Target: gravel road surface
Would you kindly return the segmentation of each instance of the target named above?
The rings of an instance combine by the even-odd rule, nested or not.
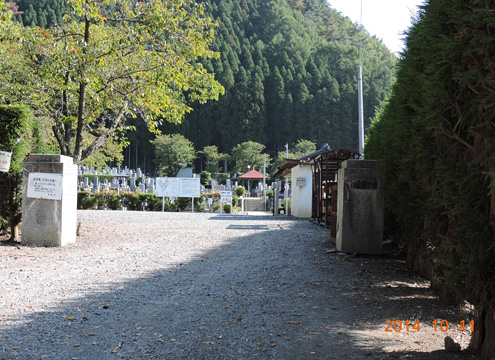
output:
[[[60,248],[41,248],[0,244],[0,359],[315,359],[468,359],[465,353],[446,353],[443,349],[444,336],[449,335],[466,347],[470,333],[459,328],[461,319],[457,311],[442,304],[429,288],[429,283],[406,269],[403,260],[390,256],[350,256],[333,252],[328,230],[304,220],[260,214],[243,216],[239,215],[105,211],[78,211],[81,229],[77,242]],[[399,331],[386,331],[386,319],[399,320],[404,328]],[[449,321],[450,328],[446,333],[432,327],[434,319]],[[419,320],[420,330],[406,329],[406,321]]]

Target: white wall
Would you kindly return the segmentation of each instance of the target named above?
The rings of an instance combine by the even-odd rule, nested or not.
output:
[[[310,164],[302,166],[298,165],[291,169],[291,182],[292,191],[291,200],[291,214],[296,217],[303,218],[311,218],[312,212],[312,173]],[[297,186],[297,178],[303,178],[306,179],[305,186]]]

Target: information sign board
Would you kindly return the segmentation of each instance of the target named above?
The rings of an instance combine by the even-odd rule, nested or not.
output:
[[[230,191],[221,191],[221,203],[232,203],[232,192]]]
[[[11,158],[12,153],[10,152],[8,152],[0,151],[0,172],[8,172],[10,168]]]
[[[156,197],[200,197],[200,178],[177,178],[158,177],[156,180]]]
[[[156,180],[156,197],[179,197],[180,193],[180,178],[157,177]]]
[[[28,178],[28,182],[27,197],[32,198],[46,199],[55,200],[61,200],[62,194],[62,179],[63,179],[61,174],[43,173],[30,173]]]
[[[200,178],[180,178],[180,197],[199,197],[200,195]]]

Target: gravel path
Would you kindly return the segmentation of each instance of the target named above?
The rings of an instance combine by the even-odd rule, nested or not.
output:
[[[428,283],[404,268],[403,260],[387,257],[349,257],[331,252],[328,231],[307,221],[285,217],[208,214],[101,211],[78,211],[78,217],[82,224],[77,243],[60,248],[44,248],[0,246],[0,359],[284,359],[465,359],[467,355],[441,352],[445,334],[455,337],[465,347],[471,334],[454,329],[460,320],[455,311],[441,304],[428,287]],[[421,320],[421,331],[386,332],[386,319]],[[447,319],[452,329],[445,333],[432,329],[434,319]]]

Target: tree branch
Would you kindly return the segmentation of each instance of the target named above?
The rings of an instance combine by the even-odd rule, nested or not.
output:
[[[116,117],[114,119],[111,126],[110,126],[105,133],[96,138],[94,142],[85,149],[82,153],[81,160],[85,159],[93,153],[101,148],[114,132],[121,121],[124,114],[128,106],[127,102],[123,104],[123,105]]]

